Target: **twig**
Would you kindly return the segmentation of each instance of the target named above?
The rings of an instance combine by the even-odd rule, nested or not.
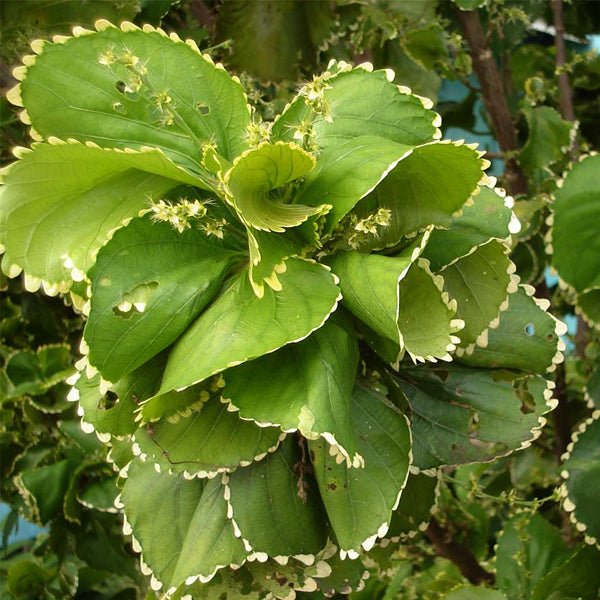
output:
[[[482,583],[495,584],[495,575],[485,570],[478,562],[470,549],[454,540],[450,531],[444,529],[435,518],[432,518],[425,533],[432,543],[438,555],[448,559],[456,565],[467,580],[476,585]]]
[[[502,151],[507,156],[505,165],[507,187],[512,195],[526,194],[528,187],[526,178],[516,160],[512,155],[519,149],[516,129],[512,120],[498,68],[485,36],[478,11],[464,11],[458,10],[458,18],[469,47],[474,69],[481,85],[483,100],[491,120],[493,131]]]
[[[558,82],[561,111],[563,118],[569,121],[575,121],[575,116],[572,98],[572,92],[568,73],[565,69],[566,59],[565,28],[564,21],[563,0],[552,0],[552,7],[555,32],[554,36],[556,52],[556,68],[558,75]]]

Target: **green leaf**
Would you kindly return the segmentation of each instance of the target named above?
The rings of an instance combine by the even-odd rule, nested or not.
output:
[[[288,437],[275,453],[247,467],[239,469],[224,478],[229,489],[231,514],[243,538],[258,556],[297,556],[316,555],[325,545],[328,532],[324,513],[315,482],[306,469],[307,459],[294,437]]]
[[[16,2],[11,2],[3,7],[2,17],[4,30],[12,32],[13,28],[22,32],[26,26],[45,30],[49,33],[70,33],[72,27],[76,25],[93,25],[94,21],[101,15],[105,18],[119,21],[131,19],[135,17],[137,10],[136,2],[127,1],[118,3],[108,3],[104,0],[87,0],[83,2],[79,0],[20,0]]]
[[[319,590],[327,597],[335,597],[335,594],[349,594],[354,591],[363,589],[365,585],[364,581],[371,575],[360,560],[342,560],[337,553],[326,561],[331,570],[330,576],[315,578]]]
[[[423,474],[414,474],[410,473],[402,493],[398,507],[393,512],[387,537],[397,541],[407,535],[420,530],[422,525],[428,523],[431,519],[433,508],[436,504],[439,491],[439,480],[437,476],[433,477]]]
[[[297,226],[306,221],[311,216],[325,212],[329,208],[321,203],[316,207],[286,203],[285,192],[278,198],[273,198],[269,193],[306,175],[315,165],[314,158],[295,144],[278,143],[274,144],[262,144],[256,148],[247,151],[235,160],[233,166],[225,175],[225,180],[231,201],[241,218],[247,225],[259,230],[281,232],[288,228]]]
[[[437,271],[450,264],[459,258],[467,255],[476,247],[487,243],[490,239],[503,240],[508,236],[512,212],[503,199],[495,190],[485,187],[481,187],[478,193],[472,197],[472,204],[464,206],[460,216],[452,217],[448,229],[436,229],[432,231],[428,245],[424,252],[424,257],[430,261],[432,270]]]
[[[357,436],[357,448],[364,460],[364,468],[349,468],[330,455],[328,446],[323,440],[309,441],[308,445],[321,496],[337,541],[342,551],[359,551],[361,547],[369,550],[378,538],[386,534],[394,510],[398,504],[401,492],[406,482],[410,460],[410,433],[406,417],[377,392],[358,386],[353,391],[351,414],[351,421]]]
[[[232,366],[271,352],[289,343],[300,341],[322,325],[336,308],[339,297],[339,289],[334,276],[322,265],[299,259],[289,259],[286,272],[280,275],[283,288],[279,293],[266,288],[264,298],[259,298],[254,294],[246,273],[242,273],[192,325],[178,340],[170,353],[165,372],[158,395],[174,389],[180,389],[201,381]]]
[[[45,524],[51,519],[56,518],[59,512],[62,512],[62,501],[69,484],[71,476],[77,465],[74,461],[65,459],[50,465],[24,471],[16,477],[14,481],[30,512],[28,517],[35,522]]]
[[[8,379],[8,388],[0,397],[13,398],[26,394],[33,395],[40,395],[50,388],[56,385],[73,373],[74,369],[71,365],[71,355],[70,348],[64,344],[53,344],[38,348],[35,353],[27,350],[18,351],[7,357],[4,366],[4,371]]]
[[[470,254],[461,258],[443,269],[441,273],[444,280],[444,289],[457,304],[456,316],[464,322],[465,326],[460,332],[461,346],[467,346],[474,343],[485,329],[494,324],[502,308],[508,305],[507,296],[509,291],[516,292],[518,283],[513,283],[511,275],[515,268],[507,254],[507,247],[494,239],[488,243],[478,247]]]
[[[528,175],[533,175],[539,170],[543,169],[564,158],[572,143],[573,130],[574,126],[572,122],[562,119],[559,113],[553,108],[546,106],[523,109],[528,125],[529,133],[528,138],[520,153],[519,162]]]
[[[509,519],[498,539],[496,558],[497,586],[510,598],[531,598],[533,590],[543,577],[566,560],[569,555],[569,551],[559,531],[539,515],[525,512],[519,514]]]
[[[396,245],[403,236],[416,232],[432,224],[441,227],[451,227],[454,218],[477,188],[478,183],[485,177],[482,171],[484,164],[477,151],[468,146],[444,142],[428,144],[415,148],[411,154],[399,162],[396,166],[370,195],[365,198],[356,208],[356,216],[360,218],[379,209],[391,210],[390,224],[382,230],[379,236],[362,245],[360,249],[364,251],[380,249]]]
[[[276,448],[282,436],[278,429],[257,427],[254,423],[242,420],[236,413],[229,412],[226,405],[214,397],[201,404],[200,408],[193,411],[191,415],[172,422],[164,419],[159,422],[137,430],[133,439],[137,445],[138,453],[145,455],[144,460],[150,460],[173,472],[182,473],[187,476],[196,475],[202,477],[248,464]]]
[[[86,431],[95,431],[101,434],[108,434],[119,437],[132,433],[136,428],[134,414],[137,404],[131,395],[123,395],[111,406],[110,389],[102,394],[101,387],[101,377],[98,373],[89,379],[84,370],[80,375],[74,387],[76,391],[69,393],[69,398],[77,399],[82,412],[82,428]]]
[[[580,524],[577,529],[585,527],[584,531],[587,539],[592,543],[600,544],[600,518],[597,507],[597,491],[600,480],[600,412],[595,411],[594,418],[587,419],[574,434],[563,464],[562,476],[566,478],[563,488],[566,493],[564,508],[571,513],[571,519]]]
[[[571,600],[575,598],[579,600],[595,600],[597,596],[597,591],[600,587],[600,571],[598,567],[600,556],[600,552],[595,548],[587,546],[579,546],[567,560],[543,576],[536,585],[531,596],[531,600]]]
[[[7,579],[8,590],[14,598],[25,600],[34,597],[42,597],[47,585],[56,577],[56,571],[45,568],[32,560],[25,560],[21,559],[11,564],[8,570]]]
[[[226,371],[223,399],[231,403],[231,408],[237,409],[241,418],[254,420],[262,425],[276,425],[287,431],[299,430],[305,438],[314,439],[321,436],[346,458],[349,464],[360,463],[360,456],[356,455],[355,437],[350,421],[350,397],[355,380],[358,363],[358,345],[356,339],[341,325],[331,320],[305,340],[288,345],[273,353],[232,368]]]
[[[340,286],[343,296],[343,305],[348,309],[377,334],[391,341],[396,346],[396,360],[403,346],[403,339],[398,326],[399,304],[399,283],[406,275],[412,262],[416,260],[427,240],[427,236],[423,236],[395,257],[363,254],[355,251],[340,252],[331,259],[331,266],[340,279]]]
[[[600,219],[600,187],[597,175],[600,164],[600,156],[590,156],[574,165],[572,170],[567,174],[562,187],[556,191],[553,210],[552,245],[553,250],[552,261],[561,278],[580,292],[600,287],[600,238],[597,234],[597,224]]]
[[[578,295],[577,300],[577,307],[583,313],[583,317],[589,325],[597,327],[600,322],[600,288],[594,289]]]
[[[311,218],[306,222],[293,230],[288,230],[284,234],[264,231],[248,228],[247,232],[250,258],[249,265],[249,277],[255,294],[259,297],[264,296],[265,283],[275,291],[281,291],[282,285],[278,276],[287,269],[285,262],[291,257],[298,256],[304,256],[310,244],[301,233],[303,229],[316,228],[315,218]]]
[[[507,598],[502,592],[479,586],[468,585],[464,585],[454,589],[451,592],[443,596],[443,600],[507,600]]]
[[[546,422],[542,415],[548,412],[550,395],[546,380],[538,376],[524,376],[509,372],[448,366],[432,368],[403,368],[392,381],[396,391],[401,391],[408,401],[412,412],[413,457],[415,465],[423,470],[438,466],[487,461],[525,446],[538,436],[537,430]]]
[[[209,382],[197,385],[193,385],[180,391],[172,390],[164,394],[156,395],[148,398],[140,403],[137,417],[141,423],[153,423],[165,418],[176,421],[181,416],[189,416],[192,410],[199,408],[208,398],[209,394],[208,389],[216,383],[212,380],[209,387]],[[158,386],[155,386],[152,393],[156,393]],[[164,363],[162,366],[164,371]],[[160,374],[158,379],[160,382]]]
[[[246,0],[230,0],[226,11],[221,12],[216,22],[218,32],[221,38],[234,40],[228,63],[236,68],[268,81],[285,79],[292,80],[297,77],[299,65],[313,64],[319,47],[329,33],[332,8],[327,3],[317,2],[306,3],[298,0],[280,0],[274,3],[254,2]]]
[[[77,498],[83,506],[96,510],[106,512],[118,512],[114,505],[115,500],[118,494],[117,481],[116,477],[111,477],[100,481],[94,481],[78,494]]]
[[[206,236],[198,229],[188,229],[180,233],[166,223],[152,223],[148,218],[140,218],[115,233],[112,239],[99,251],[96,263],[89,273],[92,285],[91,311],[84,331],[84,338],[90,347],[89,362],[100,371],[105,379],[114,382],[140,366],[177,339],[218,293],[225,275],[233,260],[233,254],[219,239]]]
[[[273,138],[287,141],[302,138],[307,125],[312,126],[308,136],[311,141],[322,148],[339,144],[341,139],[347,139],[365,135],[380,137],[401,144],[412,146],[428,142],[438,133],[434,123],[436,116],[434,112],[424,107],[420,99],[395,85],[387,77],[393,75],[382,70],[371,72],[360,67],[353,69],[341,63],[332,63],[329,70],[305,86],[274,123],[272,131]]]
[[[145,208],[151,198],[159,198],[180,182],[198,185],[198,180],[184,172],[157,150],[148,149],[141,152],[126,152],[85,146],[77,143],[61,143],[57,145],[38,144],[4,172],[4,184],[0,189],[0,242],[7,248],[1,264],[7,274],[18,265],[30,276],[55,284],[82,280],[85,272],[93,264],[97,251],[107,240],[113,230]]]
[[[121,497],[127,521],[126,529],[130,530],[143,550],[143,560],[153,572],[152,585],[153,589],[173,590],[185,581],[189,584],[198,579],[208,581],[217,570],[231,564],[241,565],[245,558],[242,542],[234,536],[232,524],[227,518],[227,508],[221,483],[216,479],[207,481],[196,479],[189,481],[181,477],[157,472],[152,464],[134,461],[129,469],[126,482]]]
[[[508,309],[501,313],[498,327],[487,332],[487,341],[482,339],[472,354],[463,354],[459,360],[470,366],[519,369],[525,372],[543,373],[554,368],[553,365],[561,361],[565,343],[558,337],[566,332],[566,326],[544,310],[548,307],[547,301],[535,299],[532,295],[535,290],[529,286],[521,286],[517,292],[509,295],[508,299],[509,303]]]
[[[456,311],[455,303],[449,301],[446,292],[442,291],[443,279],[431,273],[426,260],[419,259],[409,269],[405,277],[400,281],[398,295],[399,299],[398,326],[407,352],[415,362],[434,361],[438,358],[448,362],[451,358],[449,352],[454,350],[460,339],[453,335],[464,326],[464,321],[454,318]]]
[[[179,164],[184,165],[206,178],[207,174],[198,164],[202,144],[215,144],[219,154],[230,160],[247,148],[244,136],[250,117],[243,88],[223,69],[217,68],[209,57],[201,55],[193,43],[189,45],[154,31],[123,31],[112,26],[103,31],[67,39],[64,43],[44,44],[41,55],[27,69],[25,80],[21,84],[21,98],[34,127],[41,135],[91,140],[103,146],[139,148],[146,145],[161,149]]]
[[[338,144],[326,147],[318,156],[315,169],[308,174],[299,188],[295,198],[295,202],[303,202],[309,205],[329,204],[333,208],[326,216],[325,232],[330,232],[348,212],[352,210],[359,200],[371,192],[400,161],[410,155],[411,147],[393,142],[380,137],[363,135],[359,137],[344,139]]]

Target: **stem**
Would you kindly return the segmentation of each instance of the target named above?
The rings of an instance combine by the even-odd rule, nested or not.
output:
[[[479,564],[469,548],[457,542],[453,539],[452,532],[442,527],[435,518],[432,518],[428,527],[425,533],[432,543],[438,555],[448,559],[457,566],[465,578],[475,585],[483,583],[495,584],[495,575],[487,571]]]
[[[565,31],[564,21],[563,0],[552,0],[552,7],[555,32],[556,64],[556,69],[558,73],[558,82],[561,111],[563,118],[570,121],[574,121],[575,117],[572,99],[572,92],[568,74],[564,67],[566,63],[566,46],[564,37]]]
[[[555,445],[555,453],[560,463],[561,457],[566,451],[568,445],[571,439],[571,421],[567,401],[567,392],[564,363],[557,365],[555,384],[556,384],[554,395],[558,402],[553,414]]]
[[[490,117],[493,130],[502,152],[506,155],[505,170],[506,181],[509,192],[513,195],[523,195],[527,193],[528,187],[526,178],[516,160],[512,155],[519,150],[517,132],[511,117],[499,70],[485,36],[478,11],[464,11],[458,10],[458,19],[470,49],[474,70],[480,82],[483,100],[487,111]]]

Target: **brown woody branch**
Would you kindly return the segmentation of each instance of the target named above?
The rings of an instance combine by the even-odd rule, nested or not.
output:
[[[454,540],[451,532],[443,528],[434,517],[425,532],[425,533],[433,545],[438,555],[442,557],[446,558],[455,564],[467,580],[476,585],[484,583],[491,584],[495,584],[495,575],[485,570],[478,562],[470,549]]]
[[[512,155],[519,149],[516,129],[511,117],[499,70],[490,48],[483,29],[478,11],[464,11],[458,10],[458,19],[470,49],[474,69],[480,83],[484,103],[491,120],[492,128],[502,152],[506,155],[505,172],[507,187],[512,195],[526,194],[528,187],[526,178],[516,160]]]
[[[566,46],[564,37],[565,33],[563,4],[563,0],[552,0],[552,7],[555,32],[556,65],[558,76],[559,97],[560,101],[561,111],[563,118],[569,121],[575,121],[575,116],[572,98],[572,92],[568,74],[564,67],[566,63]]]

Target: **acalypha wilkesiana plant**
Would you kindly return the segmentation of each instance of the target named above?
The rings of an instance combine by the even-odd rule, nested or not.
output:
[[[191,43],[154,29],[97,22],[96,32],[75,28],[74,37],[32,42],[33,51],[14,72],[21,83],[8,94],[35,140],[31,148],[15,148],[18,161],[4,169],[0,200],[0,236],[3,271],[13,278],[23,272],[26,288],[64,295],[87,319],[70,399],[78,401],[83,427],[106,443],[119,477],[114,499],[155,590],[179,596],[212,579],[258,574],[268,561],[295,589],[313,590],[330,576],[332,565],[358,565],[354,559],[384,539],[405,533],[415,504],[433,505],[439,466],[487,461],[527,446],[536,438],[554,401],[546,375],[561,359],[561,326],[528,286],[521,286],[508,256],[510,233],[519,230],[511,202],[484,172],[489,165],[475,146],[441,140],[440,119],[429,101],[394,83],[394,72],[332,62],[327,71],[305,84],[274,122],[261,122],[238,81]],[[403,505],[407,493],[419,502]]]

